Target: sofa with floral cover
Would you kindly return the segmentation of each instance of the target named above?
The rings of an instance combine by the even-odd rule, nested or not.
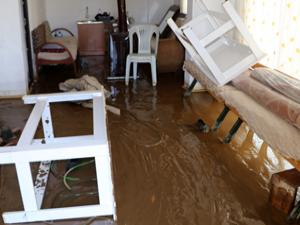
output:
[[[33,48],[34,48],[35,55],[36,71],[38,75],[40,67],[44,65],[58,65],[60,64],[73,65],[76,74],[76,61],[77,57],[78,45],[77,40],[72,32],[64,28],[58,28],[51,31],[48,21],[45,21],[32,31]]]

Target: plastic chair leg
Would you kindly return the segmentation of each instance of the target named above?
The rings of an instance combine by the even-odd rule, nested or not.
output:
[[[157,77],[156,64],[156,60],[152,60],[151,65],[152,78],[152,82],[153,86],[156,86],[157,84]]]
[[[125,83],[127,87],[129,83],[130,68],[131,62],[127,57],[126,64],[126,68]]]
[[[137,78],[137,74],[138,64],[139,63],[135,62],[133,64],[133,71],[134,69],[133,73],[135,73],[133,75],[135,81]]]

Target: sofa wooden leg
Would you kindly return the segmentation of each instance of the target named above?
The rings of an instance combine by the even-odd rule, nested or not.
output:
[[[230,110],[226,105],[223,110],[217,119],[213,127],[212,126],[212,131],[214,132],[218,130],[221,126],[223,122],[228,114]]]
[[[192,83],[188,88],[184,94],[184,97],[190,97],[192,93],[193,90],[198,82],[195,78]]]
[[[229,132],[229,133],[226,137],[223,142],[225,144],[229,144],[232,140],[234,136],[235,136],[242,124],[243,123],[242,119],[239,118],[233,126]]]

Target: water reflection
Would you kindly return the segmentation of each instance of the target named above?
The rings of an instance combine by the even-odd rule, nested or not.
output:
[[[272,174],[282,170],[286,170],[294,168],[289,162],[275,151],[265,142],[256,134],[249,130],[246,137],[241,146],[237,147],[237,142],[233,147],[237,149],[238,154],[242,157],[246,165],[254,170],[263,177],[267,183],[270,179]],[[246,128],[245,131],[246,133]]]
[[[227,145],[223,145],[214,134],[202,134],[197,132],[192,125],[197,119],[201,109],[201,118],[207,119],[212,118],[211,113],[219,108],[214,101],[208,100],[201,101],[203,96],[198,96],[200,100],[192,103],[188,100],[183,100],[181,90],[172,91],[150,88],[147,83],[140,81],[125,89],[125,102],[126,111],[120,119],[114,117],[111,129],[112,140],[118,139],[118,142],[112,142],[115,165],[117,197],[119,208],[119,224],[192,224],[268,224],[269,219],[267,213],[269,167],[265,167],[265,159],[258,160],[259,156],[259,141],[253,133],[242,134],[245,130],[239,136],[247,136],[236,150]],[[249,191],[249,195],[243,196],[245,190]],[[262,175],[263,179],[257,179],[266,168]],[[265,145],[261,143],[260,146],[263,150]]]

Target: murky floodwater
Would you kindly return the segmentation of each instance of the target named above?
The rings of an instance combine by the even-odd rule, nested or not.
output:
[[[116,200],[119,225],[224,225],[235,224],[248,225],[273,224],[268,207],[269,181],[271,174],[289,167],[287,163],[264,143],[244,125],[241,129],[231,145],[225,145],[220,142],[237,118],[231,114],[225,121],[219,132],[206,134],[200,133],[194,125],[198,118],[202,118],[211,126],[223,107],[206,94],[195,94],[190,98],[184,99],[182,95],[183,91],[177,78],[168,77],[161,77],[157,88],[150,87],[148,81],[142,80],[126,89],[120,84],[116,84],[121,92],[115,102],[110,102],[121,109],[122,116],[108,114],[108,126],[111,145]],[[91,164],[71,174],[82,179],[70,183],[73,191],[68,191],[64,186],[62,180],[65,170],[65,162],[55,162],[53,166],[48,189],[44,204],[44,208],[68,206],[84,203],[92,204],[97,202],[96,189],[96,183],[94,177],[94,165]],[[54,105],[52,111],[56,136],[77,135],[88,134],[92,132],[92,112],[74,104]],[[22,209],[15,171],[13,166],[3,166],[1,170],[0,208],[1,212]],[[25,107],[19,102],[0,101],[0,120],[13,127],[22,126],[30,111],[30,107]],[[110,222],[93,219],[87,220],[59,222],[36,223],[39,224],[113,224]]]

